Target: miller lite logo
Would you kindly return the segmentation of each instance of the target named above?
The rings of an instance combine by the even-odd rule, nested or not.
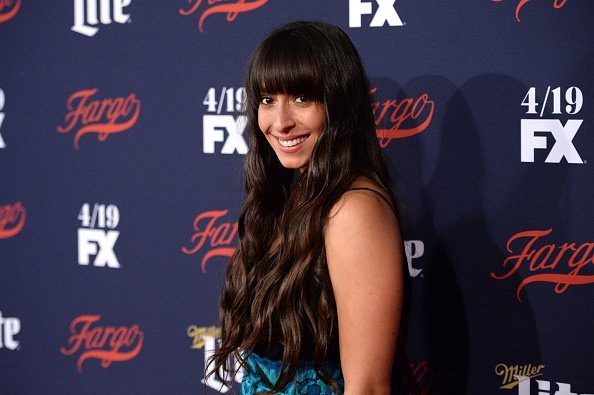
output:
[[[405,26],[395,8],[395,0],[375,0],[371,1],[357,0],[349,0],[349,27],[354,28],[358,28],[362,26],[362,15],[369,15],[373,17],[369,23],[369,27],[381,27],[386,24],[389,26]]]
[[[517,387],[517,395],[529,395],[538,393],[538,395],[594,395],[591,393],[587,394],[583,393],[572,392],[571,384],[559,382],[556,383],[536,378],[542,376],[545,365],[539,364],[511,365],[500,363],[495,367],[495,373],[502,378],[500,389],[513,390]]]
[[[130,21],[130,15],[123,12],[124,8],[130,5],[131,0],[74,0],[74,24],[71,28],[72,31],[91,37],[95,35],[98,31],[98,24],[107,25],[113,22],[123,24]]]
[[[21,326],[21,321],[17,318],[4,318],[0,310],[0,349],[18,350],[19,346],[19,342],[13,338],[20,332]]]

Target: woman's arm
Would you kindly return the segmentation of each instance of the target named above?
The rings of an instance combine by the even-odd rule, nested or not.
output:
[[[325,242],[328,267],[337,307],[341,362],[345,383],[345,395],[389,394],[392,368],[398,333],[402,303],[403,254],[401,237],[396,217],[390,207],[372,191],[347,191],[332,210],[325,234]]]

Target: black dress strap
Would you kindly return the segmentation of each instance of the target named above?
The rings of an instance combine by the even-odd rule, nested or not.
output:
[[[368,190],[373,192],[380,196],[388,205],[391,208],[395,215],[396,215],[396,212],[393,206],[385,196],[376,190],[372,189],[373,188],[362,187],[359,187],[355,188],[351,188],[346,191],[355,190]]]

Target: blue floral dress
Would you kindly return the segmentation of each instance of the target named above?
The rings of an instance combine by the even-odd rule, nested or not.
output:
[[[240,393],[244,395],[252,395],[262,393],[271,393],[272,386],[277,382],[281,369],[281,361],[272,360],[262,357],[252,351],[246,358],[247,368],[244,374]],[[302,362],[302,366],[297,368],[295,380],[288,383],[283,392],[275,392],[275,394],[316,395],[331,395],[335,394],[331,389],[319,376],[314,368],[313,362]],[[339,362],[332,361],[324,362],[324,367],[330,376],[337,380],[341,388],[344,388],[344,382]],[[338,394],[343,394],[341,390]]]

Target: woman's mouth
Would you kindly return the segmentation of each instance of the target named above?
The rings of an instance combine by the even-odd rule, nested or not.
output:
[[[297,145],[305,141],[308,137],[309,136],[303,136],[294,139],[288,140],[280,140],[279,138],[279,143],[284,147],[292,147]]]
[[[307,135],[299,136],[294,138],[288,139],[283,139],[277,138],[279,149],[284,152],[288,153],[292,153],[298,151],[302,147],[304,142],[309,138],[309,134]]]

